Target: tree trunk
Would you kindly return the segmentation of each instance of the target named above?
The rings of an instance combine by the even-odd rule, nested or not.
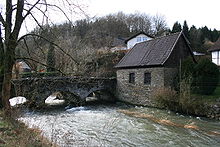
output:
[[[4,108],[5,116],[10,117],[11,115],[11,107],[9,101],[9,100],[11,96],[11,88],[12,70],[15,58],[15,54],[14,51],[16,47],[16,41],[13,40],[13,39],[6,43],[5,46],[6,48],[4,56],[4,76],[2,88],[2,103]]]
[[[4,71],[4,63],[3,65],[4,59],[4,50],[3,41],[1,29],[1,24],[0,27],[0,108],[2,108],[2,94],[1,96],[2,90],[2,86]]]
[[[11,111],[10,111],[11,109],[9,101],[9,99],[11,95],[11,72],[9,73],[5,73],[3,82],[2,91],[2,103],[5,111],[5,115],[9,117],[11,116]]]

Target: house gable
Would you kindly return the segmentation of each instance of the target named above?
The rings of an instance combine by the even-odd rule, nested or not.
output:
[[[190,56],[193,60],[195,62],[196,62],[194,56],[194,55],[192,51],[188,41],[185,37],[184,34],[181,33],[171,52],[170,51],[170,55],[166,58],[168,59],[164,61],[163,65],[166,67],[173,68],[178,67],[183,60]]]

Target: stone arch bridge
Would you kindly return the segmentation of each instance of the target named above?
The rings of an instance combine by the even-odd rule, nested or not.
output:
[[[86,99],[90,94],[95,93],[96,97],[100,100],[113,101],[115,101],[115,97],[116,79],[114,78],[97,78],[89,77],[91,78],[77,77],[44,77],[40,78],[29,78],[13,79],[12,83],[15,89],[15,95],[18,96],[23,96],[27,98],[29,100],[33,100],[38,103],[42,103],[47,97],[56,92],[60,92],[62,95],[63,99],[69,103],[79,105],[83,104],[86,100]]]

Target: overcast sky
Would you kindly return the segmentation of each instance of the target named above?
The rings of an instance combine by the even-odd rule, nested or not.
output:
[[[194,25],[197,27],[201,27],[206,25],[207,27],[211,28],[215,28],[220,31],[220,0],[89,0],[89,2],[88,13],[93,16],[102,16],[111,13],[115,13],[121,11],[128,14],[129,13],[133,13],[137,11],[139,12],[148,14],[153,15],[160,14],[165,16],[169,27],[171,28],[176,21],[178,21],[182,24],[184,20],[187,20],[187,22],[189,26]]]
[[[153,16],[157,14],[165,16],[168,26],[172,29],[173,24],[177,21],[183,24],[183,21],[186,20],[189,27],[194,24],[197,28],[200,27],[207,26],[208,28],[220,30],[220,16],[219,18],[220,10],[220,0],[72,0],[72,1],[81,5],[83,9],[89,16],[94,17],[104,16],[111,13],[116,13],[121,11],[127,14],[136,12],[145,13]],[[62,15],[57,12],[51,12],[51,14],[48,13],[50,20],[54,23],[62,23],[67,21],[66,17]],[[20,35],[25,34],[33,29],[36,25],[33,19],[27,19],[23,25]],[[67,16],[72,20],[73,20],[86,18],[81,15],[77,15],[73,13],[73,14]],[[0,0],[0,12],[5,13],[3,9],[5,5],[5,1]],[[60,0],[47,0],[50,2],[58,4],[60,3]],[[67,12],[69,10],[64,8]]]

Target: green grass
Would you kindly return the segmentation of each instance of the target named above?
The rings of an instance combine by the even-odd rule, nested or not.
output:
[[[215,103],[217,99],[220,99],[220,87],[219,85],[211,95],[204,95],[196,94],[192,94],[192,97],[198,98],[200,100],[204,102],[213,103]]]

